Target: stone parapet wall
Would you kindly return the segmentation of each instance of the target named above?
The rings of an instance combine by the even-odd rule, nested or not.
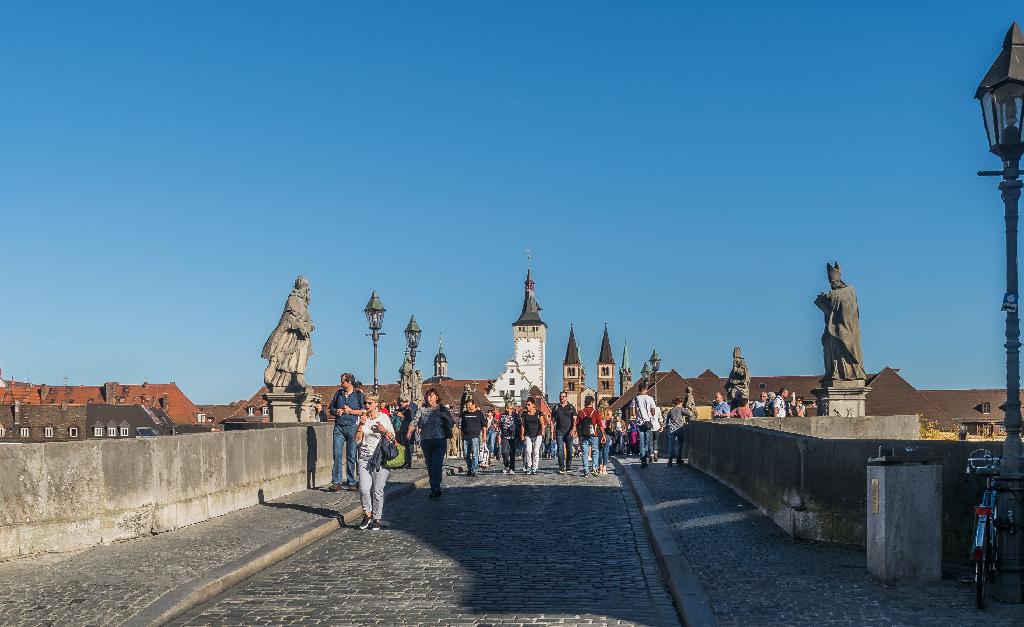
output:
[[[715,419],[722,424],[741,424],[827,439],[887,439],[916,440],[920,439],[920,418],[916,415],[896,415],[892,416],[868,416],[846,417],[837,416],[769,417],[747,419],[737,418]]]
[[[744,425],[697,421],[690,426],[686,437],[690,465],[727,485],[773,520],[793,538],[861,545],[866,545],[866,506],[867,458],[878,456],[880,446],[885,454],[913,449],[914,454],[942,459],[942,516],[943,558],[952,561],[966,560],[973,527],[973,507],[979,502],[984,485],[981,479],[964,475],[968,455],[974,449],[985,448],[1000,456],[1002,448],[999,442],[956,442],[921,440],[860,439],[825,439]]]
[[[0,444],[0,535],[0,559],[39,553],[73,551],[102,543],[133,538],[176,529],[329,481],[332,462],[332,424],[320,424],[147,438],[11,444]]]

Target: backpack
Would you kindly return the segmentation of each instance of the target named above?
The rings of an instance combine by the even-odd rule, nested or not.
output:
[[[593,409],[585,407],[583,411],[579,413],[580,418],[577,430],[579,436],[587,438],[592,437],[595,433],[595,427],[593,419],[595,413]]]

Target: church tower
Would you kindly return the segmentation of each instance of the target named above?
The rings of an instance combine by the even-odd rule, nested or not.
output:
[[[525,285],[523,307],[519,317],[513,324],[514,360],[530,383],[538,387],[546,397],[545,359],[546,355],[546,334],[547,324],[540,319],[540,309],[535,296],[535,286],[532,276],[532,269],[528,269]]]
[[[628,352],[628,347],[624,342],[624,350],[623,350],[621,367],[619,369],[619,384],[620,394],[623,394],[632,387],[634,382]]]
[[[563,390],[567,392],[568,401],[578,408],[582,408],[582,394],[585,387],[585,375],[583,366],[579,357],[579,353],[572,325],[570,325],[570,333],[565,358],[563,362]]]
[[[601,400],[606,400],[615,396],[615,362],[613,357],[607,328],[607,324],[605,324],[601,347],[597,363],[597,378],[596,401],[599,405]]]
[[[432,377],[425,382],[432,383],[444,381],[452,379],[448,374],[448,361],[446,356],[443,351],[443,338],[439,334],[439,346],[438,351],[434,358],[434,372]]]

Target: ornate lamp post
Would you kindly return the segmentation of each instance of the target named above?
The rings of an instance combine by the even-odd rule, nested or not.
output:
[[[657,379],[657,374],[660,369],[661,361],[660,357],[655,348],[649,360],[651,372],[652,386],[652,394],[657,405],[657,395],[656,391]]]
[[[412,365],[414,369],[417,349],[422,333],[421,329],[418,324],[415,318],[415,315],[412,315],[408,324],[404,331],[411,357]]]
[[[999,515],[1002,520],[997,522],[1000,566],[994,593],[1005,602],[1024,603],[1022,548],[1020,526],[1022,515],[1024,476],[1021,472],[1022,443],[1019,368],[1020,330],[1018,308],[1018,267],[1017,262],[1018,206],[1022,185],[1019,166],[1024,147],[1021,142],[1022,116],[1024,112],[1024,35],[1015,22],[1006,34],[1001,51],[978,87],[975,96],[980,102],[990,151],[1000,158],[1003,166],[1002,170],[978,172],[982,176],[998,176],[1002,178],[998,186],[1004,204],[1006,243],[1006,289],[1001,310],[1006,312],[1005,330],[1007,365],[1007,396],[1004,421],[1006,434],[1000,471]],[[1007,525],[1012,520],[1017,528]]]
[[[386,311],[379,298],[376,291],[373,291],[369,301],[364,309],[364,313],[366,317],[371,333],[367,334],[372,338],[373,346],[373,390],[375,394],[378,392],[378,342],[380,335],[384,334],[381,330],[384,313]]]

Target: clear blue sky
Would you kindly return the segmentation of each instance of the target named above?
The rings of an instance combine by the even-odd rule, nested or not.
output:
[[[509,356],[529,247],[549,338],[549,393],[557,389],[570,320],[587,363],[596,359],[602,324],[608,322],[617,358],[628,339],[636,371],[655,345],[668,367],[690,376],[708,367],[725,374],[734,344],[742,345],[754,375],[819,373],[821,316],[811,301],[826,285],[824,262],[837,258],[860,295],[864,351],[869,372],[891,364],[918,387],[998,387],[1002,385],[1003,221],[995,182],[973,172],[998,165],[987,151],[974,91],[1014,18],[1007,5],[954,2],[775,3],[585,2],[244,2],[5,4],[0,26],[0,181],[2,290],[0,361],[4,376],[53,383],[176,381],[198,402],[222,402],[249,396],[262,382],[260,351],[297,273],[311,279],[316,326],[309,380],[328,385],[343,369],[371,379],[371,351],[361,310],[375,288],[387,307],[381,379],[396,380],[404,326],[413,311],[424,329],[422,368],[429,373],[437,332],[444,331],[453,377],[495,377]]]

